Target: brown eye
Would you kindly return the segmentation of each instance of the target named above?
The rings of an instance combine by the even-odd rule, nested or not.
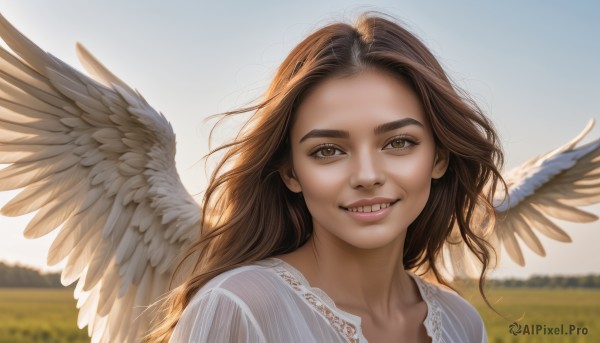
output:
[[[404,139],[395,139],[390,143],[393,148],[404,148],[406,145],[406,140]]]
[[[343,152],[338,148],[334,146],[330,145],[322,145],[320,148],[312,153],[311,156],[317,159],[321,159],[332,158],[339,156],[341,156],[341,154],[336,154],[336,152],[339,152],[343,154]]]
[[[333,156],[335,152],[335,149],[330,147],[324,147],[326,148],[322,148],[321,151],[323,156]]]
[[[396,149],[401,150],[409,149],[418,144],[418,142],[412,139],[407,138],[397,137],[390,141],[389,142],[386,146],[390,146],[392,149]]]

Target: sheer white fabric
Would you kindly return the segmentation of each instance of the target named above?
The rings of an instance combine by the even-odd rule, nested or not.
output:
[[[361,331],[361,318],[337,308],[332,300],[320,289],[311,287],[301,273],[282,259],[269,258],[252,265],[236,268],[215,277],[201,288],[184,311],[174,331],[170,342],[178,343],[185,342],[246,342],[250,343],[283,342],[367,342]],[[457,294],[429,283],[409,271],[429,309],[424,324],[432,342],[488,342],[487,336],[482,319],[474,307]]]

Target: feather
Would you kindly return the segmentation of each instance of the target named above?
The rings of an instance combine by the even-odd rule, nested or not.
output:
[[[37,129],[31,126],[24,125],[18,124],[14,124],[6,122],[0,122],[0,123],[2,130],[10,132],[14,134],[15,133],[19,133],[25,135],[35,135],[37,136],[44,135],[45,131]]]
[[[51,113],[60,116],[64,115],[60,108],[55,106],[51,103],[47,103],[33,95],[28,93],[7,81],[1,78],[0,79],[0,98],[10,102],[17,103],[28,108],[41,112]],[[67,107],[67,103],[63,102],[62,105]]]
[[[529,227],[527,223],[520,213],[516,213],[514,219],[512,223],[516,232],[524,243],[534,252],[540,256],[545,256],[546,254],[544,249],[540,241],[537,237]]]
[[[170,124],[162,114],[151,107],[139,93],[112,74],[79,44],[78,53],[83,64],[97,80],[85,75],[38,47],[19,32],[0,15],[0,36],[12,51],[0,48],[0,121],[0,163],[11,164],[0,171],[0,190],[25,188],[2,208],[3,215],[20,215],[37,211],[24,230],[27,237],[38,237],[61,227],[48,252],[48,264],[55,264],[66,259],[66,265],[61,274],[61,281],[65,286],[77,282],[74,292],[79,310],[78,327],[87,326],[92,342],[138,342],[148,327],[151,311],[142,312],[143,308],[155,302],[169,287],[168,280],[174,268],[175,258],[199,233],[200,214],[198,205],[184,188],[175,168],[175,137]],[[166,233],[171,227],[174,232],[170,237]]]
[[[99,245],[96,248],[87,268],[87,273],[83,290],[86,291],[92,290],[102,279],[109,264],[112,260],[113,253],[114,247],[107,241],[101,241]]]
[[[27,187],[11,200],[2,208],[1,213],[7,216],[17,216],[26,214],[36,210],[46,205],[52,200],[58,197],[74,187],[85,175],[81,170],[74,166],[70,168],[55,174],[47,178],[31,184]]]
[[[500,237],[509,256],[514,262],[521,266],[524,266],[524,258],[521,250],[517,240],[515,236],[506,231],[500,231]]]
[[[42,136],[25,136],[7,131],[0,126],[0,144],[29,144],[52,145],[65,144],[71,142],[72,138],[67,135],[61,134],[50,134],[46,133]]]
[[[81,44],[77,43],[76,45],[76,49],[79,59],[81,63],[84,67],[92,76],[96,76],[101,83],[110,88],[110,85],[114,83],[118,85],[124,89],[132,93],[135,93],[128,85],[117,77],[111,72],[103,65]]]
[[[120,140],[122,137],[121,133],[116,129],[114,128],[102,128],[95,131],[92,135],[92,136],[97,142],[102,143],[109,143],[116,140]]]
[[[49,86],[46,79],[38,73],[34,71],[20,60],[0,46],[0,69],[4,73],[10,75],[15,78],[23,81],[39,89],[49,93],[56,93],[54,89]]]
[[[75,249],[69,254],[66,265],[61,274],[61,283],[65,286],[67,286],[74,282],[81,277],[85,270],[93,253],[94,248],[96,243],[101,241],[102,236],[100,231],[93,231],[91,230],[85,234],[79,244],[75,246]]]
[[[44,163],[28,163],[12,164],[7,167],[0,170],[0,190],[10,190],[24,187],[31,183],[34,183],[54,174],[69,168],[79,162],[79,158],[71,155],[61,156],[63,155],[49,158],[44,161]]]
[[[70,102],[61,97],[53,90],[49,92],[39,89],[23,81],[8,74],[0,72],[0,77],[4,82],[8,83],[24,92],[29,95],[34,97],[39,100],[48,105],[51,105],[58,108],[61,108],[70,104]]]
[[[118,268],[117,263],[113,261],[108,269],[107,268],[106,277],[102,279],[102,284],[100,288],[100,299],[98,311],[98,315],[105,316],[109,314],[113,304],[116,300],[118,292],[118,287],[114,287],[120,283],[120,278],[118,274]]]
[[[106,213],[108,202],[97,202],[94,206],[84,213],[71,217],[63,226],[51,246],[49,250],[47,261],[49,265],[54,265],[59,263],[70,254],[80,241],[86,238],[86,234],[97,231],[100,231],[104,223],[102,214]]]
[[[52,59],[50,59],[46,53],[18,31],[2,16],[0,16],[0,29],[2,33],[2,38],[13,51],[14,51],[36,71],[40,74],[45,75],[45,68],[48,66],[54,66]]]
[[[85,121],[80,118],[72,117],[68,118],[61,118],[60,121],[63,124],[71,128],[80,129],[86,129],[90,128],[90,124],[89,126]]]
[[[77,323],[79,328],[82,328],[89,324],[90,327],[93,327],[93,322],[90,320],[96,317],[95,315],[97,307],[98,302],[99,292],[95,290],[92,290],[86,300],[80,308],[80,311],[78,317]]]
[[[63,195],[65,197],[60,200],[56,199],[52,201],[40,210],[36,214],[26,227],[24,233],[25,237],[30,238],[38,238],[50,232],[67,220],[74,212],[78,204],[79,197],[84,194],[83,188],[79,185],[77,185],[68,192]],[[78,183],[82,184],[83,182]]]
[[[51,113],[40,111],[0,98],[0,105],[4,110],[0,112],[0,120],[11,123],[18,124],[25,124],[34,128],[46,131],[59,132],[67,130],[64,126],[60,125],[59,119]]]
[[[0,163],[13,163],[32,162],[39,161],[62,154],[72,149],[73,145],[51,146],[49,147],[37,145],[27,145],[23,146],[15,145],[0,145]]]
[[[125,231],[125,233],[118,246],[116,252],[116,261],[121,265],[126,261],[130,259],[134,252],[136,248],[141,242],[140,235],[134,230],[130,229]]]
[[[598,216],[575,207],[594,204],[600,202],[600,138],[578,147],[581,140],[591,131],[595,120],[591,120],[580,134],[564,145],[542,156],[535,157],[507,173],[504,177],[509,186],[507,197],[500,193],[494,196],[494,205],[496,213],[496,223],[490,241],[498,252],[502,244],[512,260],[523,267],[525,262],[517,236],[524,242],[529,249],[541,256],[545,256],[545,250],[536,234],[536,231],[552,239],[564,242],[571,242],[569,235],[548,218],[548,216],[572,222],[590,222],[598,220]],[[450,248],[452,261],[457,260],[453,265],[462,266],[458,250]]]
[[[571,242],[569,235],[561,229],[555,224],[536,209],[532,206],[523,206],[521,210],[524,217],[535,229],[550,238],[558,241],[565,242]]]
[[[575,222],[591,222],[596,220],[599,218],[595,215],[584,211],[571,206],[566,205],[556,200],[548,198],[542,198],[544,199],[539,199],[534,203],[531,204],[543,212],[549,215],[558,219]]]

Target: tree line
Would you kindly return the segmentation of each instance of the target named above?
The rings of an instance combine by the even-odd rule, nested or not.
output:
[[[600,275],[588,274],[590,275],[576,275],[572,276],[556,275],[551,276],[539,275],[534,275],[526,279],[511,278],[501,279],[486,279],[486,288],[580,288],[585,289],[600,288]],[[470,287],[478,287],[478,280],[464,279],[458,279],[451,282],[452,286],[460,289]]]
[[[60,281],[60,273],[42,273],[35,269],[18,265],[14,266],[8,265],[0,261],[0,287],[7,288],[17,287],[22,288],[54,288],[63,287]]]
[[[546,276],[536,275],[532,276],[527,279],[518,279],[514,278],[504,279],[490,279],[487,284],[491,287],[529,288],[600,288],[600,275],[588,274],[590,275],[574,276],[563,276],[559,275],[553,276]]]

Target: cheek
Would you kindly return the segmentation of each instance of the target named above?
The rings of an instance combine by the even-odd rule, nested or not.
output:
[[[296,174],[302,187],[302,193],[307,203],[320,201],[335,202],[340,199],[336,199],[340,192],[340,187],[343,187],[344,181],[344,172],[342,163],[334,163],[327,165],[319,165],[308,158],[304,157],[294,160]]]
[[[426,198],[428,197],[429,189],[431,183],[431,179],[433,160],[428,156],[421,156],[415,155],[414,158],[407,158],[400,161],[394,161],[394,162],[390,169],[394,179],[399,185],[403,189],[410,195],[414,196],[420,193]]]

